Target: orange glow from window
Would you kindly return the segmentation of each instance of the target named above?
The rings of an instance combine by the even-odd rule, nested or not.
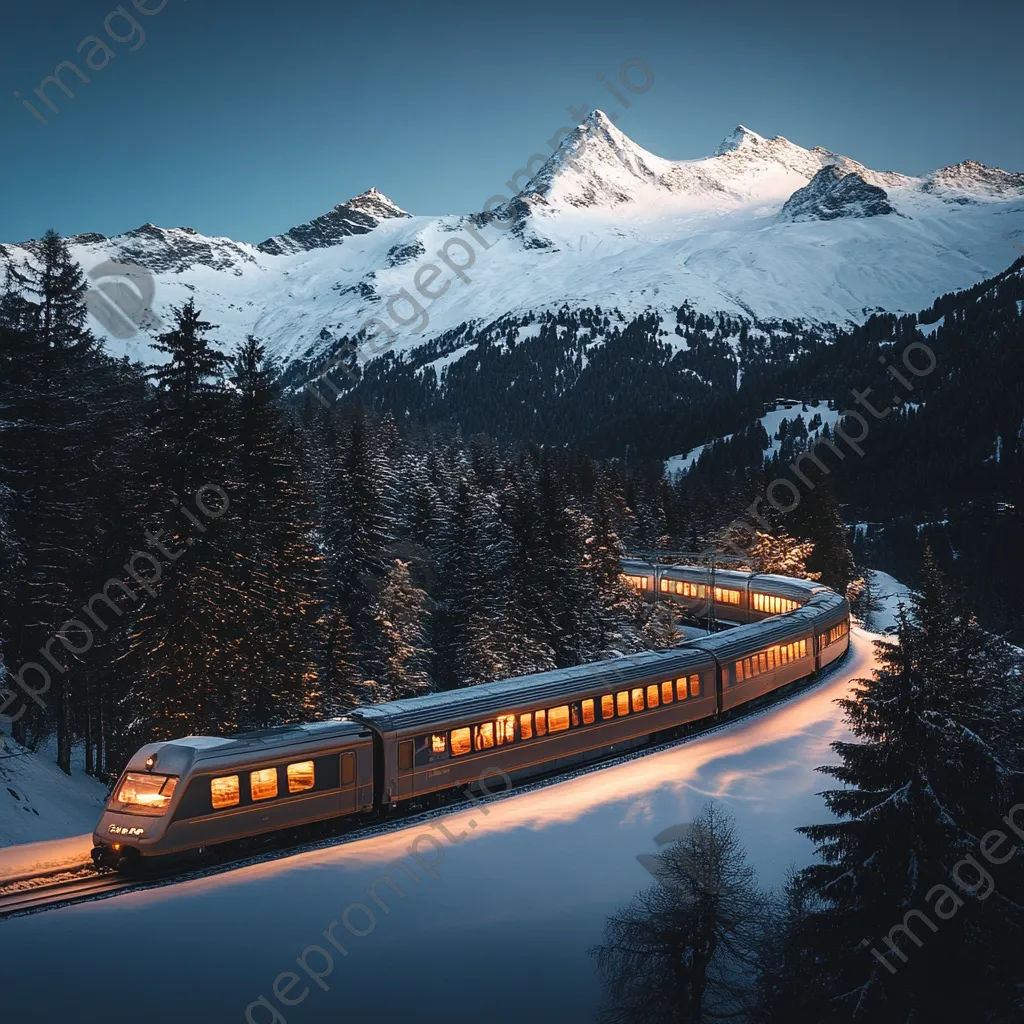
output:
[[[315,783],[314,772],[314,763],[311,759],[303,762],[287,765],[287,776],[288,792],[294,793],[312,789]]]
[[[498,745],[510,744],[514,742],[515,738],[515,724],[516,720],[515,715],[510,714],[499,716],[497,720],[497,741]]]
[[[228,777],[212,778],[211,783],[211,799],[213,810],[234,806],[239,803],[239,775],[233,775]]]
[[[452,756],[460,756],[469,753],[471,749],[471,731],[468,727],[451,730],[451,752]]]
[[[548,729],[550,733],[568,730],[570,726],[569,709],[568,705],[548,709],[547,713]]]
[[[278,795],[278,785],[277,770],[273,768],[268,768],[250,772],[250,783],[252,798],[255,801],[273,798]]]

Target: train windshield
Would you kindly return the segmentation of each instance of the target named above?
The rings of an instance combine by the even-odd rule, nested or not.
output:
[[[156,775],[128,772],[121,780],[110,802],[110,809],[130,813],[154,816],[160,816],[166,811],[178,780],[177,776]]]

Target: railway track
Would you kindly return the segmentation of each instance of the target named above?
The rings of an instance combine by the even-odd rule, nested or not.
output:
[[[565,772],[540,777],[488,797],[456,798],[438,807],[393,814],[386,821],[355,827],[329,837],[266,850],[213,865],[156,877],[134,879],[108,874],[50,883],[9,892],[0,887],[0,919],[21,916],[135,891],[156,888],[209,877],[246,867],[371,838],[453,813],[470,801],[488,803],[536,791],[555,784],[613,767],[715,734],[739,722],[763,716],[828,682],[852,659],[853,644],[846,653],[809,681],[791,684],[769,701],[738,713],[734,711],[712,725],[688,731],[682,736],[655,743]],[[863,641],[871,643],[870,638],[858,630]]]
[[[133,887],[134,883],[130,880],[111,875],[80,878],[69,882],[56,882],[0,894],[0,917],[6,917],[60,906],[116,892]]]

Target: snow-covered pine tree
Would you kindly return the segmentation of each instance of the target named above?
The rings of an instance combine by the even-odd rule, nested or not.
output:
[[[98,344],[86,325],[85,280],[62,238],[50,230],[34,248],[34,261],[7,274],[8,293],[0,304],[0,364],[0,416],[5,421],[0,432],[0,482],[10,493],[9,524],[20,549],[20,563],[8,616],[10,636],[4,657],[10,672],[28,661],[39,661],[39,652],[71,616],[77,595],[88,593],[92,549],[90,468],[97,453],[97,392],[102,389],[103,361]],[[82,681],[75,655],[57,648],[64,671],[52,670],[46,715],[32,702],[13,726],[16,740],[25,743],[30,725],[38,736],[50,719],[57,727],[57,763],[69,774],[74,713]],[[82,637],[68,637],[69,647],[80,647]]]
[[[368,660],[376,687],[377,700],[394,700],[421,695],[431,689],[429,670],[433,654],[429,647],[427,624],[428,611],[426,594],[411,578],[408,563],[394,558],[388,568],[383,585],[372,606],[371,616],[377,628],[378,646]]]
[[[963,857],[978,857],[982,836],[997,827],[1019,788],[1022,693],[1019,664],[1004,643],[983,633],[947,588],[932,560],[926,557],[921,595],[914,597],[913,620],[903,613],[896,642],[876,644],[879,669],[842,703],[856,741],[832,744],[843,763],[821,769],[844,786],[822,794],[838,821],[799,829],[814,841],[822,862],[807,868],[803,877],[824,904],[812,922],[821,988],[816,997],[827,1001],[829,1019],[904,1023],[912,1019],[982,1020],[981,1006],[1008,1008],[1013,997],[1006,983],[1018,975],[1006,969],[1006,938],[1023,924],[1020,901],[1022,865],[1006,864],[999,888],[984,887]],[[960,861],[962,885],[953,881]]]
[[[226,676],[234,683],[233,703],[239,725],[251,727],[320,716],[319,687],[314,660],[314,624],[317,618],[321,559],[313,545],[314,500],[294,457],[298,447],[293,424],[280,403],[276,367],[267,357],[264,346],[251,335],[232,357],[228,376],[234,387],[232,416],[227,441],[229,463],[224,468],[224,486],[232,501],[223,523],[224,547],[231,555],[225,567],[225,584],[234,596],[229,608],[223,609],[221,639],[225,649]]]
[[[133,685],[123,708],[129,737],[167,738],[199,732],[226,733],[238,725],[234,696],[236,683],[230,675],[231,609],[237,598],[230,581],[231,537],[216,490],[203,491],[205,504],[216,514],[205,519],[197,514],[197,496],[202,488],[223,488],[230,457],[225,438],[229,429],[232,403],[222,376],[229,358],[217,349],[207,333],[213,330],[190,300],[174,310],[175,324],[153,344],[169,358],[150,369],[157,386],[155,408],[149,424],[153,463],[140,519],[158,526],[161,545],[168,552],[160,579],[149,585],[155,596],[140,590],[126,659]],[[183,511],[200,521],[196,526]]]
[[[597,598],[596,625],[599,631],[598,643],[602,653],[626,653],[640,649],[645,646],[637,627],[645,613],[644,602],[623,579],[621,560],[624,552],[615,527],[616,515],[624,515],[624,501],[613,489],[612,480],[601,478],[596,481],[594,489],[594,507],[585,544],[584,572]]]
[[[347,423],[336,424],[330,415],[321,423],[326,436],[320,447],[322,461],[316,472],[321,509],[320,526],[324,545],[327,601],[342,614],[352,631],[355,653],[360,662],[375,646],[375,630],[369,608],[382,583],[393,538],[395,489],[393,467],[384,449],[395,442],[377,429],[377,425],[358,409]]]
[[[453,506],[438,548],[438,597],[435,615],[434,642],[437,658],[435,680],[439,689],[450,689],[488,681],[508,675],[503,644],[495,627],[498,609],[502,606],[501,588],[506,585],[502,578],[497,541],[502,534],[494,496],[481,492],[472,469],[463,464],[461,478],[456,482]]]

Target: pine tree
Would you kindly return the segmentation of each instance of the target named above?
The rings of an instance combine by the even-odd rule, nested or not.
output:
[[[8,616],[10,637],[5,656],[8,671],[15,672],[26,662],[39,662],[44,645],[58,639],[62,625],[71,617],[77,595],[87,593],[92,547],[89,469],[96,454],[99,428],[95,400],[103,385],[103,362],[98,344],[86,326],[85,281],[64,240],[50,230],[33,251],[35,261],[16,271],[8,265],[8,293],[0,304],[0,414],[5,422],[0,433],[0,483],[10,494],[9,528],[17,539],[20,563]],[[56,665],[44,669],[52,680],[45,692],[46,716],[34,702],[14,724],[15,739],[26,743],[30,724],[39,738],[48,718],[57,724],[57,764],[69,774],[74,713],[81,678],[72,649],[81,645],[81,637],[66,637],[57,648]],[[41,676],[30,684],[39,690],[46,684]]]
[[[428,613],[425,592],[415,585],[409,573],[409,564],[399,559],[393,559],[381,590],[373,604],[371,616],[377,627],[380,645],[369,660],[376,686],[375,695],[378,700],[393,700],[420,695],[432,688],[428,670],[433,654],[428,645],[426,622]]]
[[[831,992],[830,1019],[905,1022],[915,1013],[923,1019],[977,1019],[978,1007],[1007,1000],[1006,977],[992,966],[1004,961],[998,937],[1024,923],[1015,901],[995,890],[991,910],[980,887],[954,885],[951,874],[962,857],[978,855],[981,836],[998,825],[1014,793],[1019,792],[1021,701],[1020,669],[1003,643],[983,633],[947,588],[932,559],[925,559],[922,594],[914,598],[914,622],[903,614],[896,643],[876,643],[879,666],[871,680],[861,680],[854,696],[841,702],[857,741],[832,744],[843,763],[822,769],[845,787],[823,794],[837,822],[801,828],[815,843],[822,862],[805,870],[805,880],[826,908],[815,916],[814,941],[824,984]],[[1012,891],[1020,892],[1020,865],[1008,869]],[[917,936],[912,943],[901,922]]]
[[[263,345],[250,335],[230,361],[234,408],[227,440],[229,462],[225,468],[225,491],[234,497],[222,530],[224,548],[231,553],[225,568],[225,586],[234,597],[222,616],[221,642],[226,646],[226,673],[237,683],[234,699],[239,725],[260,726],[291,719],[319,717],[321,692],[314,662],[314,624],[317,618],[321,560],[312,543],[314,501],[293,455],[298,445],[293,427],[280,402],[277,367],[267,357]]]
[[[148,424],[154,457],[146,494],[138,516],[149,524],[161,565],[158,579],[139,591],[127,656],[133,686],[122,702],[128,736],[135,738],[168,738],[198,732],[226,733],[238,726],[237,688],[245,683],[232,676],[232,655],[238,632],[230,611],[238,600],[230,575],[235,559],[229,510],[233,499],[224,486],[232,460],[226,436],[231,428],[232,400],[221,376],[229,360],[207,335],[215,327],[204,321],[191,300],[175,310],[175,325],[157,339],[153,346],[170,358],[150,370],[156,385],[156,408]]]

